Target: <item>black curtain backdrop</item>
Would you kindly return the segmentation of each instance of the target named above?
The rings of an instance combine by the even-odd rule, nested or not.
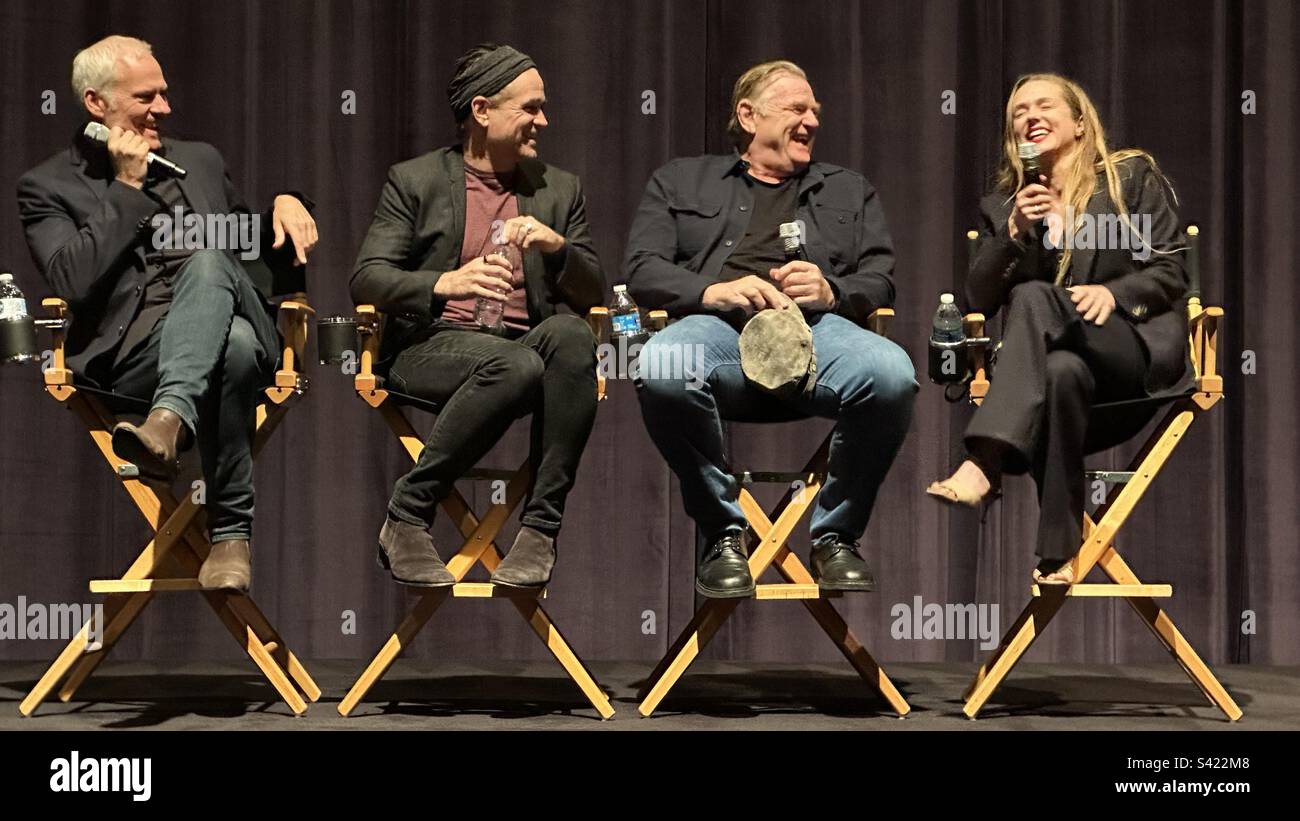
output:
[[[749,65],[779,56],[802,64],[826,109],[816,157],[862,171],[880,190],[897,249],[898,320],[891,334],[923,369],[928,325],[941,291],[961,289],[966,263],[964,234],[996,163],[1004,98],[1018,73],[1058,70],[1079,80],[1097,101],[1112,144],[1151,150],[1177,187],[1184,220],[1202,225],[1205,300],[1228,311],[1220,352],[1228,399],[1196,425],[1122,534],[1120,548],[1143,579],[1174,583],[1170,614],[1211,663],[1300,664],[1300,564],[1297,560],[1297,321],[1295,185],[1300,118],[1296,113],[1300,9],[1288,0],[1167,2],[768,2],[727,0],[613,3],[590,0],[459,2],[23,2],[0,10],[4,208],[0,206],[0,268],[12,271],[33,305],[50,292],[29,260],[12,195],[18,175],[66,145],[84,115],[67,86],[74,51],[112,32],[150,40],[173,91],[169,134],[216,144],[245,196],[262,208],[274,191],[298,187],[314,196],[321,239],[309,270],[310,298],[322,315],[350,311],[345,283],[389,165],[446,143],[454,133],[443,92],[456,56],[479,41],[509,42],[536,58],[547,85],[549,127],[540,140],[543,158],[582,176],[597,245],[611,282],[617,282],[629,223],[649,173],[671,158],[727,150],[724,128],[732,82]],[[352,395],[348,378],[310,362],[311,389],[258,461],[254,597],[303,658],[369,658],[413,600],[374,566],[374,543],[391,485],[409,463],[378,416]],[[615,382],[602,408],[569,507],[547,608],[580,654],[589,659],[658,659],[693,611],[694,530],[682,511],[677,484],[647,439],[630,382]],[[885,484],[864,544],[880,581],[876,594],[841,599],[845,617],[881,661],[971,661],[986,654],[973,641],[899,640],[890,635],[894,604],[995,603],[1004,630],[1025,602],[1036,504],[1030,480],[1015,480],[982,527],[974,514],[944,510],[921,495],[926,482],[945,474],[967,413],[924,384],[910,434]],[[85,581],[120,574],[147,537],[145,525],[75,419],[42,393],[36,368],[0,370],[0,602],[93,602]],[[1166,656],[1123,602],[1102,599],[1069,605],[1030,656],[1039,661],[1142,662]],[[512,608],[493,601],[457,600],[444,606],[409,653],[417,657],[532,659],[546,653]],[[716,658],[830,662],[838,653],[794,602],[742,606],[706,652]],[[196,596],[160,595],[114,653],[118,659],[234,658],[239,652]],[[732,431],[735,460],[756,470],[800,466],[830,424],[817,421]],[[528,444],[522,423],[493,450],[487,465],[512,468]],[[0,659],[50,658],[54,642],[0,640]],[[460,543],[442,517],[433,531],[445,554]],[[1121,467],[1137,444],[1095,458],[1095,466]],[[491,488],[463,483],[470,500],[485,506]],[[42,113],[44,91],[54,91],[57,113]],[[356,114],[340,111],[348,91],[355,93]],[[345,610],[356,614],[355,634],[344,631]],[[806,525],[792,543],[806,557]],[[941,110],[951,91],[956,113]]]

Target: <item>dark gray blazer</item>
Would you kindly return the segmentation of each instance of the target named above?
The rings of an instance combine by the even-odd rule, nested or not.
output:
[[[104,147],[78,135],[69,149],[60,152],[21,176],[17,190],[20,216],[33,260],[54,294],[68,301],[73,317],[67,336],[68,367],[81,374],[99,378],[91,362],[115,349],[141,306],[147,275],[144,251],[154,231],[149,221],[164,206],[141,190],[116,181]],[[233,187],[220,153],[207,143],[163,139],[165,155],[189,173],[179,183],[192,210],[199,214],[248,213],[248,208]],[[265,296],[305,290],[305,270],[292,268],[293,244],[287,241],[279,251],[271,250],[272,230],[268,212],[261,221],[264,266],[244,263],[251,280]]]
[[[459,268],[465,225],[466,195],[463,154],[459,145],[436,150],[390,167],[369,231],[362,244],[351,279],[351,297],[357,304],[372,304],[389,315],[380,361],[386,364],[419,336],[426,335],[440,316],[447,301],[434,295],[434,286],[443,273]],[[581,316],[604,301],[605,279],[591,239],[580,181],[575,175],[530,158],[520,161],[516,195],[519,214],[532,216],[566,238],[566,248],[555,254],[544,254],[534,247],[522,256],[528,313],[533,325],[556,313],[557,304],[564,303]]]
[[[1118,309],[1109,321],[1117,319],[1133,323],[1151,358],[1146,387],[1149,393],[1190,387],[1193,373],[1189,356],[1186,305],[1190,281],[1185,266],[1187,243],[1165,181],[1144,158],[1131,158],[1118,165],[1122,193],[1129,215],[1151,215],[1150,257],[1136,261],[1128,248],[1074,248],[1068,274],[1069,284],[1104,284],[1114,295]],[[1015,200],[997,192],[982,199],[979,245],[966,281],[966,294],[970,309],[992,316],[1006,302],[1013,286],[1027,280],[1054,280],[1055,271],[1036,232],[1028,241],[1010,240],[1007,223]],[[1097,189],[1087,206],[1087,213],[1094,216],[1117,214],[1107,192],[1105,176],[1098,174]]]

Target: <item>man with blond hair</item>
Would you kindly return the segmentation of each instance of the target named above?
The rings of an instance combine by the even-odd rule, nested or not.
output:
[[[211,145],[161,137],[162,124],[170,114],[167,82],[149,44],[133,37],[109,36],[80,51],[73,60],[72,85],[89,118],[106,130],[106,142],[96,142],[79,128],[72,145],[22,176],[17,189],[20,214],[32,259],[52,290],[69,302],[73,318],[67,336],[67,362],[79,381],[152,402],[150,412],[142,425],[118,424],[113,431],[112,449],[148,478],[168,482],[176,477],[178,452],[197,440],[207,489],[207,519],[213,546],[197,577],[204,590],[247,591],[251,578],[250,547],[253,513],[252,446],[257,389],[267,383],[278,361],[280,342],[269,307],[240,258],[252,260],[261,248],[261,283],[303,279],[291,269],[305,264],[318,234],[301,194],[280,194],[265,214],[253,216],[233,188],[220,153]],[[242,234],[251,247],[237,257],[226,244],[191,232],[192,224],[227,225],[226,217],[261,230]]]
[[[704,351],[695,374],[645,373],[638,386],[644,421],[654,442],[680,480],[684,505],[709,545],[697,569],[696,589],[706,597],[727,598],[752,596],[756,587],[747,567],[746,520],[738,503],[739,485],[725,463],[722,418],[767,421],[816,416],[836,419],[826,484],[817,498],[811,524],[811,573],[825,590],[870,591],[875,581],[858,548],[877,493],[908,428],[917,385],[910,360],[900,347],[864,328],[869,313],[894,302],[892,246],[878,195],[862,174],[811,159],[822,109],[803,70],[789,61],[773,61],[750,68],[735,83],[728,129],[735,152],[675,160],[653,173],[631,228],[624,268],[630,292],[640,307],[665,310],[678,320],[652,338],[640,355],[657,362],[676,349]],[[768,309],[801,311],[811,327],[817,370],[813,392],[787,398],[766,393],[747,382],[740,364],[739,335],[749,317]],[[783,225],[798,224],[804,245],[800,258],[788,259],[779,233]]]

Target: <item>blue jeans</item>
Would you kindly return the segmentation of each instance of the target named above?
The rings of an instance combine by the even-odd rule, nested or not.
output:
[[[152,395],[152,408],[165,408],[178,414],[197,440],[206,487],[206,508],[211,540],[251,539],[254,504],[252,445],[255,431],[255,410],[260,397],[259,388],[268,385],[279,359],[279,334],[262,298],[233,255],[217,250],[196,251],[177,272],[169,312],[146,339],[115,367],[108,388],[125,395],[143,398]]]
[[[653,337],[640,354],[641,363],[671,361],[674,352],[695,366],[692,374],[643,373],[637,383],[646,429],[681,484],[684,506],[706,538],[712,540],[728,530],[744,530],[747,522],[738,503],[739,481],[729,473],[724,450],[722,419],[755,420],[755,411],[773,421],[812,417],[836,418],[829,456],[828,477],[816,501],[811,524],[812,539],[834,534],[851,543],[857,541],[865,530],[878,490],[909,428],[914,397],[919,388],[910,359],[898,345],[835,314],[824,314],[810,319],[818,371],[813,395],[782,400],[749,384],[741,371],[737,329],[718,317],[703,314],[684,317]],[[790,454],[800,468],[808,454]]]

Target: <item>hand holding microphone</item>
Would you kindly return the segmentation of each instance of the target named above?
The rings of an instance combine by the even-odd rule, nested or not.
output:
[[[109,128],[98,122],[89,122],[84,130],[85,136],[98,142],[105,143],[118,180],[137,189],[142,188],[150,165],[162,168],[177,178],[184,178],[187,172],[175,164],[149,150],[148,142],[139,134],[116,127]]]
[[[1017,239],[1023,234],[1029,232],[1032,226],[1040,224],[1051,213],[1061,214],[1060,201],[1056,194],[1046,185],[1047,179],[1040,169],[1038,148],[1036,144],[1027,142],[1019,144],[1019,153],[1024,170],[1024,178],[1025,184],[1016,196],[1014,207],[1008,221],[1008,228],[1011,239]]]
[[[779,234],[787,262],[783,266],[769,270],[769,275],[778,285],[783,293],[805,310],[826,311],[833,310],[836,295],[818,266],[808,260],[804,247],[802,227],[799,222],[789,222],[779,225]]]

